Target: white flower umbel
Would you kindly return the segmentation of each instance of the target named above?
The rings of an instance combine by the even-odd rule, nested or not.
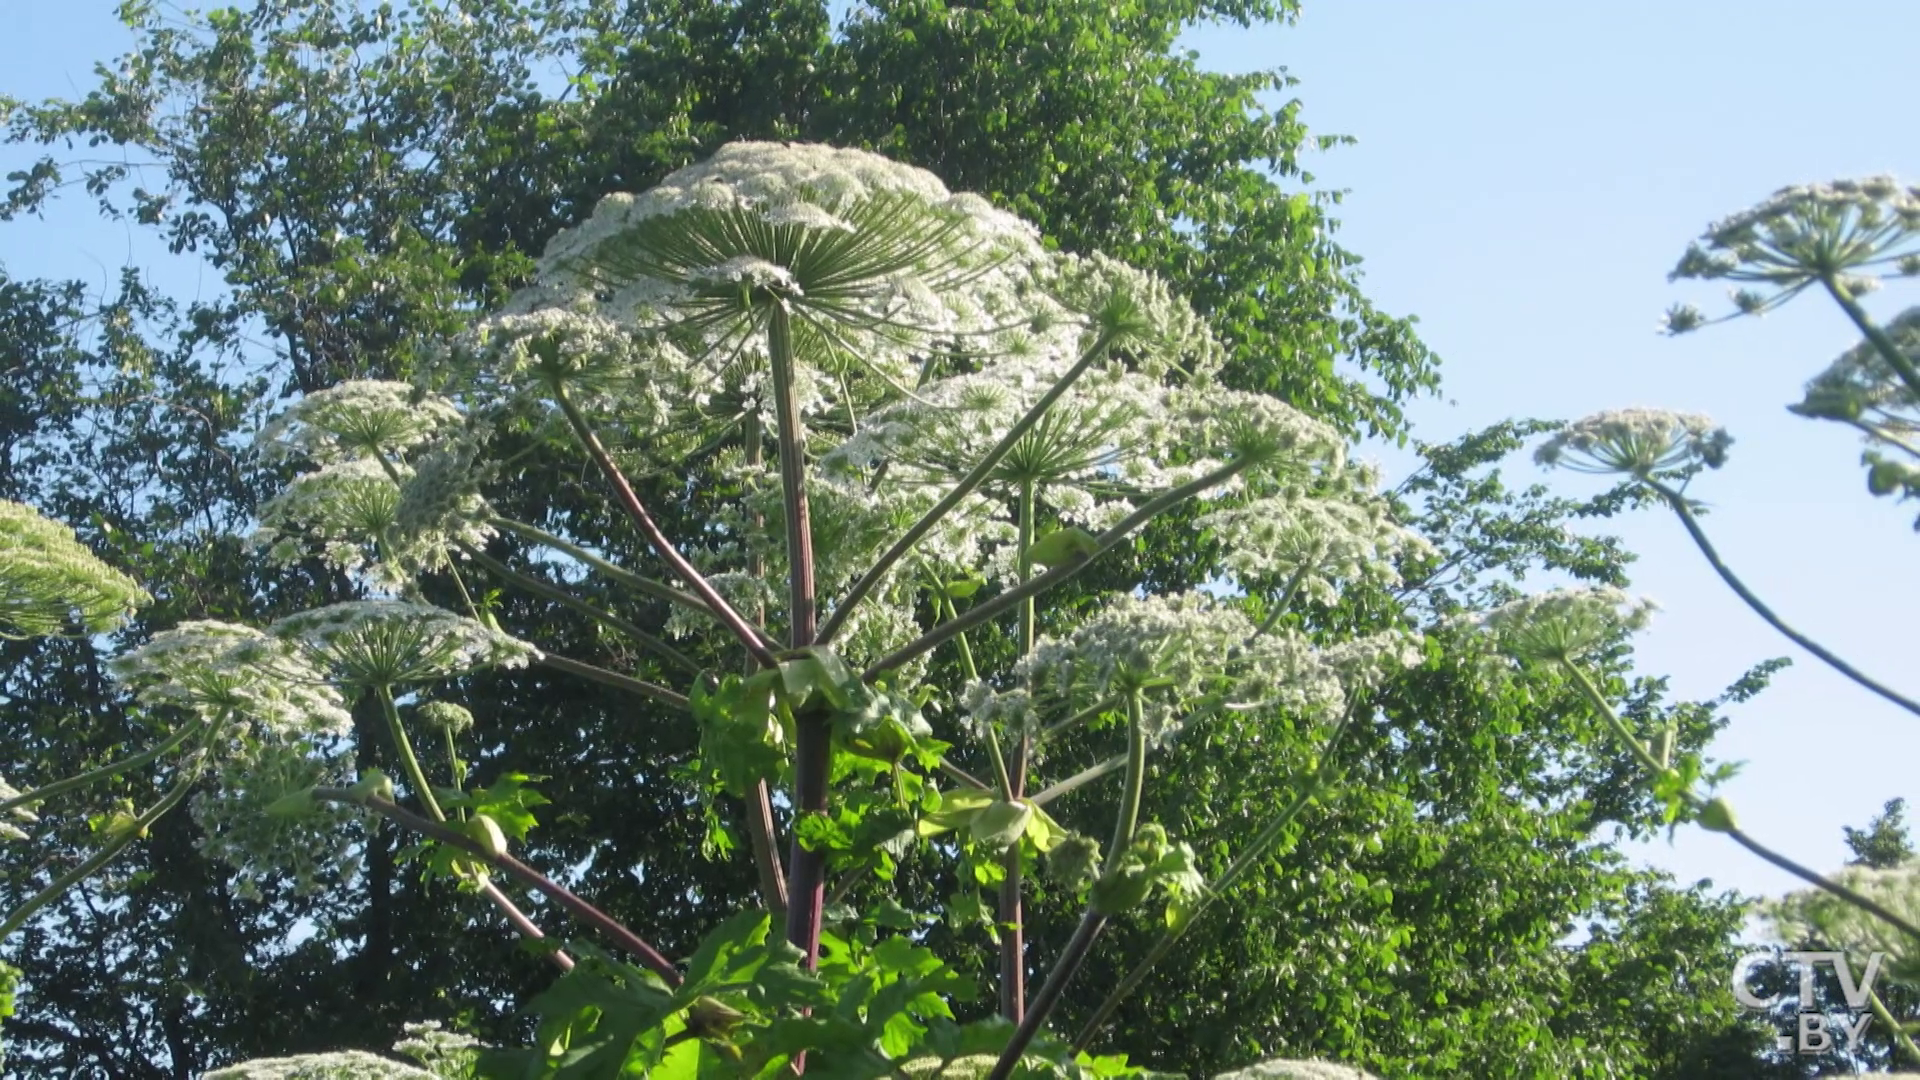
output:
[[[475,621],[430,605],[398,600],[348,601],[292,615],[273,623],[271,633],[298,646],[314,663],[331,671],[337,680],[350,687],[389,687],[456,677],[481,667],[519,667],[540,656],[537,649]]]
[[[1270,396],[1209,385],[1190,386],[1171,396],[1169,421],[1183,441],[1186,454],[1200,463],[1244,462],[1255,472],[1287,478],[1318,474],[1340,468],[1345,463],[1345,441],[1335,429]]]
[[[1784,943],[1796,946],[1810,942],[1826,947],[1841,949],[1860,960],[1875,952],[1888,954],[1889,977],[1905,983],[1920,978],[1920,944],[1897,928],[1822,889],[1809,889],[1790,893],[1763,906],[1762,911],[1775,935]],[[1896,867],[1880,869],[1851,865],[1827,876],[1911,922],[1920,922],[1920,862],[1910,862]]]
[[[254,442],[267,460],[306,459],[322,465],[362,458],[401,460],[409,448],[463,425],[461,413],[446,399],[424,394],[405,383],[357,379],[306,396],[265,425]]]
[[[1168,392],[1158,381],[1114,365],[1085,374],[1000,461],[985,484],[1003,498],[1027,483],[1071,520],[1087,521],[1099,503],[1176,483],[1187,475],[1173,463],[1175,440],[1169,418]],[[1046,393],[1060,373],[1060,365],[1008,361],[979,372],[938,381],[864,418],[858,433],[828,455],[823,467],[861,469],[888,463],[888,484],[945,488],[967,474]]]
[[[203,1073],[202,1080],[438,1080],[435,1073],[361,1051],[334,1052],[255,1060]]]
[[[1670,276],[1675,279],[1723,280],[1761,286],[1765,293],[1742,289],[1734,294],[1736,314],[1760,314],[1779,306],[1809,286],[1832,281],[1854,296],[1876,286],[1880,277],[1920,273],[1920,188],[1900,184],[1891,177],[1881,177],[1784,188],[1757,206],[1716,223],[1690,247]],[[1676,333],[1700,325],[1703,319],[1671,327]]]
[[[361,817],[356,809],[332,803],[316,803],[294,817],[273,809],[282,798],[320,786],[345,786],[353,782],[353,764],[344,745],[293,742],[271,735],[234,740],[218,757],[213,778],[191,801],[192,813],[201,830],[200,851],[231,866],[236,894],[257,899],[267,887],[285,882],[302,894],[352,881],[358,869],[362,836],[352,825]]]
[[[670,416],[681,407],[704,407],[714,390],[713,374],[658,335],[635,334],[632,327],[593,311],[556,307],[490,316],[453,341],[442,375],[459,383],[463,400],[502,405],[524,397],[543,398],[562,386],[581,406],[601,411],[617,407],[624,421],[638,431],[665,427]]]
[[[1223,563],[1242,586],[1288,587],[1294,597],[1329,606],[1337,602],[1341,583],[1362,582],[1386,588],[1400,584],[1399,559],[1429,555],[1433,548],[1423,537],[1394,523],[1384,500],[1310,496],[1298,488],[1199,517],[1195,525],[1211,531],[1226,550]]]
[[[1127,327],[1115,345],[1135,369],[1156,378],[1176,369],[1190,379],[1212,377],[1224,360],[1226,354],[1205,320],[1162,279],[1101,253],[1086,256],[1063,255],[1046,266],[1043,276],[1047,290],[1064,307],[1092,324],[1109,323]]]
[[[103,634],[120,626],[133,611],[151,601],[147,593],[126,575],[105,564],[77,540],[72,530],[19,503],[0,500],[0,639],[60,634],[72,630]]]
[[[1347,701],[1346,673],[1360,685],[1375,685],[1385,671],[1419,661],[1415,638],[1388,634],[1367,647],[1330,655],[1291,631],[1262,634],[1237,607],[1197,592],[1170,596],[1121,597],[1064,638],[1045,638],[1015,669],[1015,689],[995,695],[975,685],[965,698],[976,725],[988,720],[1003,723],[1032,716],[1037,707],[1056,720],[1107,699],[1143,691],[1148,734],[1162,739],[1175,733],[1188,714],[1204,706],[1229,711],[1277,710],[1315,721],[1337,716]]]
[[[950,194],[932,174],[862,151],[782,143],[734,143],[721,148],[711,159],[672,174],[647,193],[604,198],[588,221],[555,237],[540,263],[541,294],[531,302],[592,309],[638,327],[675,327],[677,336],[699,341],[698,354],[730,355],[759,334],[767,304],[787,304],[808,362],[833,369],[866,368],[896,382],[908,379],[919,358],[936,342],[979,340],[1032,319],[1031,264],[1042,256],[1034,228],[976,197]]]
[[[1732,439],[1704,415],[1649,408],[1631,408],[1597,413],[1568,425],[1545,442],[1536,452],[1535,459],[1540,465],[1601,474],[1625,474],[1645,479],[1692,473],[1702,467],[1717,468],[1724,464]]]
[[[480,547],[496,532],[490,523],[491,510],[480,491],[480,447],[470,440],[460,439],[437,444],[414,458],[410,474],[401,486],[395,511],[392,546],[399,563],[411,570],[432,570],[446,564],[452,551],[461,545]]]
[[[403,1039],[394,1045],[393,1050],[417,1061],[443,1080],[456,1080],[474,1075],[475,1064],[482,1046],[480,1041],[470,1036],[444,1030],[438,1022],[429,1022],[403,1024]]]
[[[1863,341],[1837,358],[1827,369],[1808,383],[1804,400],[1792,410],[1803,415],[1862,425],[1875,442],[1892,445],[1913,456],[1920,457],[1913,438],[1920,433],[1920,397],[1910,388],[1873,343]],[[1883,325],[1885,335],[1902,353],[1920,364],[1920,306],[1907,309]]]
[[[1562,589],[1526,596],[1472,618],[1495,636],[1504,652],[1526,662],[1568,662],[1645,626],[1655,606],[1648,601],[1632,597],[1613,587]]]
[[[156,635],[147,643],[108,662],[109,673],[135,690],[142,703],[184,707],[210,718],[231,718],[250,724],[256,732],[287,738],[343,734],[351,729],[352,719],[338,693],[326,683],[325,675],[284,643],[253,628],[214,621],[190,621]]]
[[[338,462],[315,472],[296,476],[281,493],[262,503],[258,510],[259,526],[248,540],[254,547],[264,549],[270,559],[283,565],[305,560],[316,545],[330,565],[352,572],[380,561],[379,545],[387,540],[396,521],[401,490],[385,467],[369,458]],[[400,476],[407,477],[407,471],[400,466]]]

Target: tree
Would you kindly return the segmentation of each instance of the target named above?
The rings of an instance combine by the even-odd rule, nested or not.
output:
[[[30,140],[101,136],[154,153],[169,173],[166,191],[132,194],[113,170],[99,177],[125,209],[233,276],[233,296],[185,311],[178,331],[149,319],[145,339],[117,330],[112,346],[178,358],[159,397],[199,410],[141,413],[142,390],[87,401],[55,381],[21,382],[20,400],[121,420],[128,439],[66,445],[48,430],[31,452],[73,460],[58,516],[85,523],[98,505],[122,508],[113,530],[87,531],[96,547],[153,583],[164,603],[136,633],[191,617],[261,619],[349,595],[347,582],[316,563],[274,575],[224,538],[286,477],[239,453],[270,397],[266,383],[235,384],[237,359],[304,393],[352,376],[408,374],[467,306],[496,303],[553,233],[613,189],[639,190],[736,135],[822,137],[885,149],[1032,216],[1069,250],[1109,250],[1164,272],[1211,316],[1230,352],[1224,379],[1287,396],[1344,428],[1400,434],[1396,401],[1432,382],[1431,362],[1402,323],[1375,314],[1351,284],[1350,259],[1328,239],[1324,198],[1285,189],[1256,167],[1271,160],[1289,180],[1304,134],[1293,113],[1247,115],[1252,94],[1276,80],[1207,77],[1167,49],[1187,17],[1275,18],[1278,8],[1186,6],[1116,15],[1110,5],[886,6],[833,41],[820,5],[543,5],[527,23],[502,7],[392,9],[268,3],[185,31],[135,4],[127,14],[149,32],[141,56],[79,106],[19,107],[14,132]],[[265,905],[222,894],[186,827],[132,878],[134,902],[92,938],[42,939],[27,966],[29,988],[62,1022],[26,1036],[44,1067],[186,1074],[197,1062],[357,1042],[374,1047],[443,987],[464,987],[443,1014],[502,1037],[515,1029],[498,1004],[546,980],[537,957],[501,967],[498,936],[460,934],[441,887],[423,885],[375,839],[363,896],[304,899],[269,890]],[[685,726],[634,723],[649,707],[559,677],[519,675],[473,684],[477,783],[565,758],[577,766],[542,791],[610,833],[550,821],[537,835],[539,855],[584,868],[570,884],[682,955],[714,921],[677,901],[691,891],[724,906],[752,894],[755,876],[742,862],[702,863],[692,852],[745,835],[738,809],[717,803],[712,822],[686,819],[687,781],[674,773],[698,748]],[[1274,1028],[1289,982],[1240,1028],[1197,1013],[1239,1042],[1161,1040],[1153,1025],[1122,1024],[1154,1060],[1189,1069],[1238,1062],[1272,1038],[1401,1069],[1479,1042],[1494,1056],[1539,1040],[1543,1027],[1484,1027],[1485,1000],[1375,1046],[1351,1018],[1342,1029]],[[1342,934],[1373,943],[1374,879],[1418,874],[1431,847],[1481,844],[1486,833],[1470,819],[1531,768],[1589,762],[1567,734],[1473,775],[1472,799],[1440,785],[1392,793],[1395,852],[1332,918]],[[1530,501],[1488,520],[1472,505],[1477,458],[1456,473],[1431,525],[1452,536],[1433,573],[1498,575],[1538,557],[1617,575],[1608,549],[1559,547],[1557,521],[1580,506]],[[1511,913],[1539,1010],[1555,1016],[1601,1018],[1587,1002],[1546,992],[1564,928],[1625,884],[1570,823],[1558,866],[1576,885]],[[624,560],[641,554],[614,507],[580,480],[556,478],[552,452],[528,435],[519,472],[488,491],[512,518],[537,501],[568,540]],[[502,585],[495,616],[613,668],[647,674],[655,663],[587,617],[524,590]],[[10,688],[38,705],[45,777],[143,746],[144,733],[118,709],[87,758],[48,734],[67,703],[106,697],[98,679],[87,686]],[[1086,582],[1092,592],[1133,574],[1172,588],[1205,580],[1214,565],[1178,520]],[[1262,795],[1244,766],[1199,783],[1221,797],[1208,807],[1191,796],[1148,810],[1231,836],[1235,812]],[[1342,605],[1313,605],[1309,625],[1335,632],[1378,623],[1392,605],[1364,589]],[[667,475],[636,484],[670,527],[700,516],[702,494]],[[1436,724],[1412,728],[1449,762],[1522,740]],[[1398,735],[1380,731],[1364,743],[1385,783],[1428,780]],[[37,646],[8,672],[96,670],[90,642]],[[1477,935],[1434,908],[1408,907],[1409,934],[1430,937],[1435,955]],[[1524,832],[1486,853],[1485,878],[1515,884],[1535,874]],[[205,460],[132,471],[155,487],[99,483],[175,444],[201,448]],[[1042,882],[1031,902],[1036,952],[1054,949],[1063,912]],[[371,712],[360,712],[364,766],[400,773]],[[564,99],[544,95],[529,73],[559,56],[576,70]],[[1617,794],[1578,824],[1647,820],[1648,805]],[[1250,732],[1229,761],[1278,770],[1271,733]],[[29,175],[14,204],[27,210],[65,175],[51,162]],[[177,955],[145,928],[165,924],[215,929]],[[1241,956],[1224,940],[1194,975],[1225,985]],[[1381,397],[1335,375],[1334,361],[1353,356],[1388,388]],[[293,918],[323,928],[305,943],[279,943],[267,928]],[[179,489],[211,517],[204,524],[165,515]],[[136,1022],[93,981],[155,1005]],[[639,605],[620,613],[657,636],[666,611]],[[354,955],[349,983],[326,977],[334,949]],[[244,334],[264,326],[273,356],[245,350]],[[1366,804],[1331,820],[1375,827]],[[1325,856],[1316,848],[1279,867],[1289,875]],[[1009,648],[1009,637],[983,629],[979,651]],[[107,975],[89,967],[93,955],[127,958]],[[1342,1008],[1366,1018],[1359,981]],[[1436,824],[1420,815],[1440,803],[1459,810]],[[943,899],[950,881],[907,883]],[[117,454],[103,470],[78,455]],[[625,868],[648,866],[637,888]]]
[[[1875,869],[1887,869],[1900,865],[1913,857],[1914,851],[1904,819],[1905,799],[1896,797],[1885,804],[1881,813],[1873,818],[1864,829],[1843,827],[1845,841],[1854,855],[1853,863]]]

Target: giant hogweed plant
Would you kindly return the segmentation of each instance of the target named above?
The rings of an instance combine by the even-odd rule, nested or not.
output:
[[[276,560],[323,560],[356,581],[364,597],[254,627],[188,621],[119,654],[112,669],[167,736],[138,756],[0,800],[12,832],[89,780],[145,766],[171,780],[158,802],[108,826],[102,849],[6,917],[9,933],[183,802],[245,891],[272,879],[321,890],[349,881],[366,829],[406,830],[420,872],[457,883],[552,961],[556,981],[527,1005],[536,1033],[529,1047],[481,1049],[441,1032],[410,1040],[415,1066],[359,1052],[248,1062],[218,1076],[733,1076],[1124,1075],[1124,1060],[1093,1056],[1104,1020],[1220,894],[1259,866],[1333,772],[1275,777],[1275,810],[1213,883],[1177,834],[1139,814],[1153,753],[1191,729],[1276,713],[1328,745],[1366,717],[1369,688],[1422,656],[1411,631],[1332,641],[1307,630],[1298,609],[1356,580],[1385,581],[1427,545],[1392,521],[1369,470],[1349,463],[1335,431],[1271,397],[1227,390],[1212,379],[1222,353],[1202,321],[1155,279],[1109,259],[1050,254],[1029,225],[920,172],[861,151],[742,142],[638,195],[614,195],[548,247],[535,284],[424,362],[419,383],[353,382],[304,397],[259,433],[259,453],[299,471],[258,513],[257,543]],[[462,679],[475,671],[535,663],[683,711],[700,732],[693,777],[707,801],[740,800],[761,904],[723,920],[691,956],[677,960],[516,854],[546,802],[526,775],[468,784]],[[0,612],[6,633],[106,633],[143,595],[25,507],[10,509],[0,563]],[[926,947],[916,927],[967,913],[879,910],[828,923],[829,902],[913,859],[939,860],[995,895],[985,922],[1000,952],[997,1016],[962,1024],[953,1009],[980,989]],[[1139,581],[1069,609],[1049,607],[1054,592],[1173,509],[1190,512],[1226,551],[1219,587],[1176,594]],[[562,525],[505,517],[484,496],[499,482],[537,493],[552,479],[525,472],[529,451],[565,452],[606,493],[646,547],[637,562],[571,540]],[[568,607],[659,662],[643,671],[619,671],[515,638],[488,596],[516,589]],[[1102,930],[1118,919],[1157,919],[1164,933],[1076,1039],[1050,1036],[1046,1023]],[[1023,899],[1035,873],[1081,898],[1085,914],[1056,956],[1037,955],[1023,939]],[[717,477],[697,534],[671,536],[642,496],[641,476],[686,475]],[[401,775],[353,769],[351,706],[375,706]],[[1098,785],[1111,792],[1111,822],[1088,836],[1049,814],[1053,799]],[[1047,742],[1083,731],[1112,731],[1110,757],[1060,776]],[[663,634],[618,615],[613,593],[671,607]],[[1328,1063],[1269,1062],[1261,1075],[1348,1076]],[[936,650],[965,676],[947,683],[929,675]]]
[[[1845,425],[1863,436],[1868,489],[1874,497],[1920,498],[1920,308],[1909,308],[1882,325],[1860,304],[1860,297],[1888,282],[1920,276],[1920,188],[1878,177],[1783,189],[1761,204],[1714,224],[1685,252],[1671,278],[1731,282],[1732,311],[1714,317],[1687,303],[1670,308],[1662,324],[1669,334],[1687,333],[1727,319],[1762,315],[1807,292],[1826,295],[1864,338],[1808,382],[1803,400],[1788,407],[1799,416]],[[1780,937],[1791,944],[1811,942],[1891,957],[1890,974],[1906,983],[1920,976],[1920,864],[1881,868],[1852,867],[1829,878],[1763,845],[1741,829],[1727,800],[1711,793],[1728,769],[1706,770],[1697,754],[1675,754],[1676,716],[1660,718],[1651,729],[1638,728],[1618,713],[1585,658],[1647,617],[1648,606],[1612,590],[1570,590],[1523,599],[1483,617],[1512,657],[1561,671],[1585,697],[1619,746],[1638,762],[1671,821],[1693,820],[1807,882],[1812,887],[1766,905],[1765,913]],[[1537,449],[1540,464],[1621,478],[1633,492],[1671,512],[1720,579],[1766,624],[1867,691],[1918,716],[1920,701],[1852,664],[1783,618],[1724,561],[1701,521],[1705,506],[1688,492],[1700,474],[1726,464],[1732,439],[1704,416],[1647,407],[1602,412],[1567,425]],[[1870,989],[1866,1001],[1901,1057],[1920,1066],[1920,1048]]]

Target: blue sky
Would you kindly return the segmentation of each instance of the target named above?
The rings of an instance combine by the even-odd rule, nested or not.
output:
[[[1907,0],[1855,0],[1841,17],[1813,18],[1807,4],[1760,0],[1579,4],[1513,0],[1309,2],[1298,26],[1254,31],[1203,29],[1187,37],[1208,66],[1231,71],[1282,64],[1300,79],[1305,120],[1318,132],[1356,135],[1360,142],[1309,159],[1321,183],[1347,189],[1341,241],[1365,257],[1366,289],[1384,309],[1420,317],[1424,339],[1446,359],[1444,397],[1413,408],[1418,437],[1438,441],[1511,415],[1566,417],[1641,403],[1709,412],[1737,437],[1730,465],[1693,489],[1714,508],[1707,524],[1731,564],[1788,619],[1878,676],[1920,693],[1920,669],[1902,613],[1920,610],[1912,522],[1915,512],[1867,497],[1853,438],[1784,412],[1805,381],[1855,340],[1838,312],[1810,296],[1771,316],[1672,340],[1655,334],[1657,316],[1676,299],[1718,305],[1719,291],[1668,285],[1664,273],[1705,223],[1755,203],[1780,185],[1881,172],[1920,178],[1920,141],[1910,120],[1911,77],[1872,43],[1920,35],[1920,5]],[[1718,583],[1670,517],[1650,513],[1614,523],[1641,555],[1635,586],[1665,609],[1642,641],[1641,670],[1671,675],[1678,694],[1710,697],[1759,659],[1786,654],[1797,661],[1760,700],[1738,709],[1714,752],[1748,765],[1727,790],[1749,832],[1817,868],[1842,862],[1841,826],[1863,824],[1888,797],[1919,797],[1910,763],[1920,756],[1920,720],[1882,703],[1776,637]],[[0,92],[23,98],[81,93],[93,66],[130,46],[105,0],[15,0],[0,48]],[[164,266],[176,292],[216,291],[218,276],[176,259],[132,229],[98,223],[82,197],[49,220],[0,227],[0,260],[12,274],[73,276],[102,284],[125,262]],[[1678,875],[1752,892],[1777,892],[1793,882],[1717,836],[1688,830],[1635,851]],[[1508,471],[1577,493],[1598,489],[1592,477],[1542,473],[1519,455]],[[1920,299],[1920,287],[1894,288],[1871,301],[1882,318]],[[28,155],[0,148],[0,172],[20,167]]]

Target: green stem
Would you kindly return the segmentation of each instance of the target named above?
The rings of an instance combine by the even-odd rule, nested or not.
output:
[[[1892,1015],[1876,992],[1868,987],[1867,992],[1869,1006],[1874,1015],[1888,1030],[1894,1045],[1902,1051],[1911,1062],[1920,1065],[1920,1049]]]
[[[744,801],[747,829],[763,902],[772,917],[784,926],[788,906],[785,875],[779,851],[768,783],[762,778]],[[764,461],[764,436],[758,409],[749,408],[742,421],[742,437],[745,465],[756,470]],[[748,572],[756,583],[764,581],[766,570],[763,554],[755,547],[749,549]],[[756,601],[751,614],[756,631],[766,617],[765,605]],[[755,510],[750,517],[750,527],[757,533],[764,529],[764,516]],[[757,665],[750,654],[745,660],[745,673],[751,677]]]
[[[838,602],[820,634],[821,643],[831,641],[857,607],[899,561],[950,512],[987,480],[999,464],[1082,375],[1108,351],[1113,339],[1111,333],[1102,331],[1077,361],[1003,436],[970,471],[892,545]]]
[[[1026,800],[1037,806],[1042,806],[1110,773],[1121,769],[1129,763],[1130,755],[1120,754],[1099,762],[1045,788],[1031,796]]]
[[[23,793],[13,798],[0,802],[0,817],[18,808],[36,805],[46,800],[83,787],[91,783],[152,762],[178,746],[206,726],[204,721],[196,720],[185,725],[151,748],[128,757]]]
[[[1144,787],[1147,743],[1144,721],[1144,695],[1137,689],[1129,694],[1127,701],[1129,736],[1125,781],[1106,860],[1105,870],[1110,873],[1120,862],[1134,839]]]
[[[566,657],[544,652],[538,662],[543,665],[682,709],[690,708],[690,702],[685,696],[664,687]]]
[[[1318,566],[1322,551],[1322,543],[1316,542],[1310,557],[1297,569],[1288,582],[1282,594],[1266,618],[1246,640],[1243,644],[1249,644],[1269,632],[1290,609],[1307,576]]]
[[[562,387],[554,386],[554,399],[568,419],[578,439],[614,490],[618,502],[656,552],[740,641],[763,667],[775,667],[778,663],[771,650],[763,644],[760,636],[725,600],[698,570],[679,553],[640,500],[618,465]]]
[[[198,777],[197,770],[182,775],[172,787],[146,811],[85,860],[58,878],[47,887],[14,909],[0,925],[0,940],[6,939],[42,908],[113,861],[137,838],[142,837],[153,824],[182,801]]]
[[[931,650],[960,633],[991,620],[1020,603],[1078,575],[1103,554],[1129,537],[1134,531],[1172,507],[1230,479],[1249,468],[1254,462],[1237,460],[1159,495],[1096,537],[1092,553],[1055,566],[1045,572],[974,607],[956,619],[941,624],[867,668],[862,677],[871,680]]]
[[[450,727],[442,727],[441,732],[449,769],[451,788],[457,792],[463,791],[466,774],[465,765],[458,756],[454,733]]]
[[[1836,275],[1826,274],[1821,279],[1829,294],[1907,386],[1910,393],[1920,398],[1920,369],[1902,353],[1895,342],[1874,322]]]
[[[1016,1030],[989,1075],[987,1080],[1008,1080],[1047,1017],[1052,1012],[1069,981],[1084,962],[1094,941],[1107,924],[1108,917],[1089,909],[1083,917]]]
[[[1607,725],[1617,741],[1630,751],[1639,764],[1652,776],[1659,776],[1669,771],[1668,766],[1662,764],[1645,744],[1628,729],[1597,686],[1583,670],[1571,661],[1561,661],[1560,666],[1568,675],[1578,689]]]
[[[1761,618],[1780,633],[1859,685],[1916,715],[1920,715],[1920,704],[1906,697],[1866,675],[1812,639],[1785,622],[1738,578],[1723,561],[1682,495],[1657,481],[1643,480],[1647,485],[1667,501],[1699,549],[1722,580]]]
[[[419,799],[435,822],[445,822],[446,818],[425,775],[409,738],[406,733],[389,687],[380,684],[374,688],[404,770]]]
[[[981,734],[986,743],[1003,799],[1011,801],[1017,798],[997,732],[987,729]],[[967,637],[963,634],[957,638],[962,664],[963,672],[968,680],[977,682],[980,677]],[[943,607],[948,618],[958,618],[957,609],[951,597],[937,592],[940,603],[936,606],[937,610]]]
[[[1024,842],[1015,841],[1002,857],[1003,878],[999,892],[1000,958],[1001,964],[1000,1001],[1002,1015],[1011,1022],[1021,1023],[1026,1011],[1026,988],[1023,877]],[[1036,529],[1035,484],[1030,477],[1020,483],[1017,511],[1016,574],[1023,585],[1032,575],[1031,549]],[[996,734],[989,732],[1006,797],[1011,802],[1024,798],[1032,746],[1031,734],[1022,728],[1010,766],[1002,760]],[[1033,596],[1029,595],[1020,603],[1017,648],[1021,659],[1031,655],[1036,638],[1037,613]]]
[[[1050,738],[1077,725],[1097,717],[1123,703],[1124,699],[1123,695],[1113,695],[1081,710],[1060,721],[1046,727],[1040,731],[1036,740],[1043,743]]]
[[[617,631],[684,670],[697,674],[703,670],[699,664],[668,643],[627,620],[604,610],[574,595],[565,589],[515,570],[470,545],[462,544],[461,548],[471,559],[504,581],[527,592],[559,603]]]

